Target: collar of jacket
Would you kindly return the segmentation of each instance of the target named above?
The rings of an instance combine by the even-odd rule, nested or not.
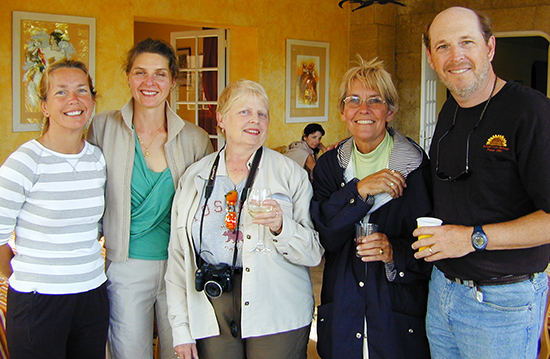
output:
[[[165,110],[167,121],[167,128],[168,134],[167,143],[176,137],[179,132],[183,129],[185,125],[185,121],[180,118],[171,108],[166,100],[165,105]],[[124,122],[128,129],[132,130],[133,120],[134,99],[132,97],[124,106],[121,110],[121,114]]]
[[[415,143],[409,140],[404,136],[400,134],[394,129],[390,127],[387,132],[394,138],[394,146],[390,155],[388,169],[400,172],[405,178],[413,171],[419,167],[423,159],[422,149]],[[337,157],[339,165],[344,169],[344,181],[347,183],[353,179],[355,175],[352,158],[353,136],[341,142],[337,149]]]

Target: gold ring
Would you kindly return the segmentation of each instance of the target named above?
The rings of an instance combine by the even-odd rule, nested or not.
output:
[[[395,185],[394,182],[390,182],[390,186],[393,187]]]
[[[383,255],[384,254],[384,250],[381,248],[379,248],[379,255]]]
[[[430,253],[430,255],[433,255],[434,253],[431,247],[428,248],[428,249]]]
[[[277,211],[275,211],[275,217],[279,217],[277,216],[279,215]]]

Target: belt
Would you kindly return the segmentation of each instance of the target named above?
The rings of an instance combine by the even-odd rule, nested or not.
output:
[[[482,286],[489,286],[500,285],[513,284],[529,280],[533,278],[535,274],[516,275],[518,276],[510,275],[506,276],[487,280],[476,281],[472,280],[466,280],[452,277],[446,274],[444,274],[447,279],[453,282],[471,287]]]

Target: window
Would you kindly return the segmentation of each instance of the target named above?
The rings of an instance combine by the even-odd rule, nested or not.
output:
[[[170,103],[175,112],[183,119],[191,121],[208,132],[215,150],[222,145],[223,139],[217,131],[216,112],[216,103],[219,95],[226,85],[226,72],[227,64],[226,57],[227,31],[223,29],[177,32],[171,32],[171,44],[177,52],[180,75],[178,90],[172,92]]]

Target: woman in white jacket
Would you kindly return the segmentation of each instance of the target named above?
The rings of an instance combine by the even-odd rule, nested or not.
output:
[[[168,265],[166,278],[170,321],[173,332],[175,349],[181,359],[238,358],[306,358],[308,338],[314,303],[308,267],[319,265],[323,251],[309,216],[309,206],[312,190],[305,171],[293,161],[276,152],[264,147],[269,123],[269,103],[264,89],[253,81],[241,80],[229,85],[219,97],[217,117],[218,124],[227,139],[225,148],[206,157],[189,168],[181,179],[175,197],[172,217],[173,239],[170,243]],[[269,188],[273,194],[265,203],[272,207],[271,211],[256,215],[254,219],[247,213],[247,205],[242,195],[249,188]],[[257,241],[259,224],[269,251],[261,253],[250,251]],[[204,289],[204,282],[210,279],[219,283],[223,293],[214,299],[217,293]]]

